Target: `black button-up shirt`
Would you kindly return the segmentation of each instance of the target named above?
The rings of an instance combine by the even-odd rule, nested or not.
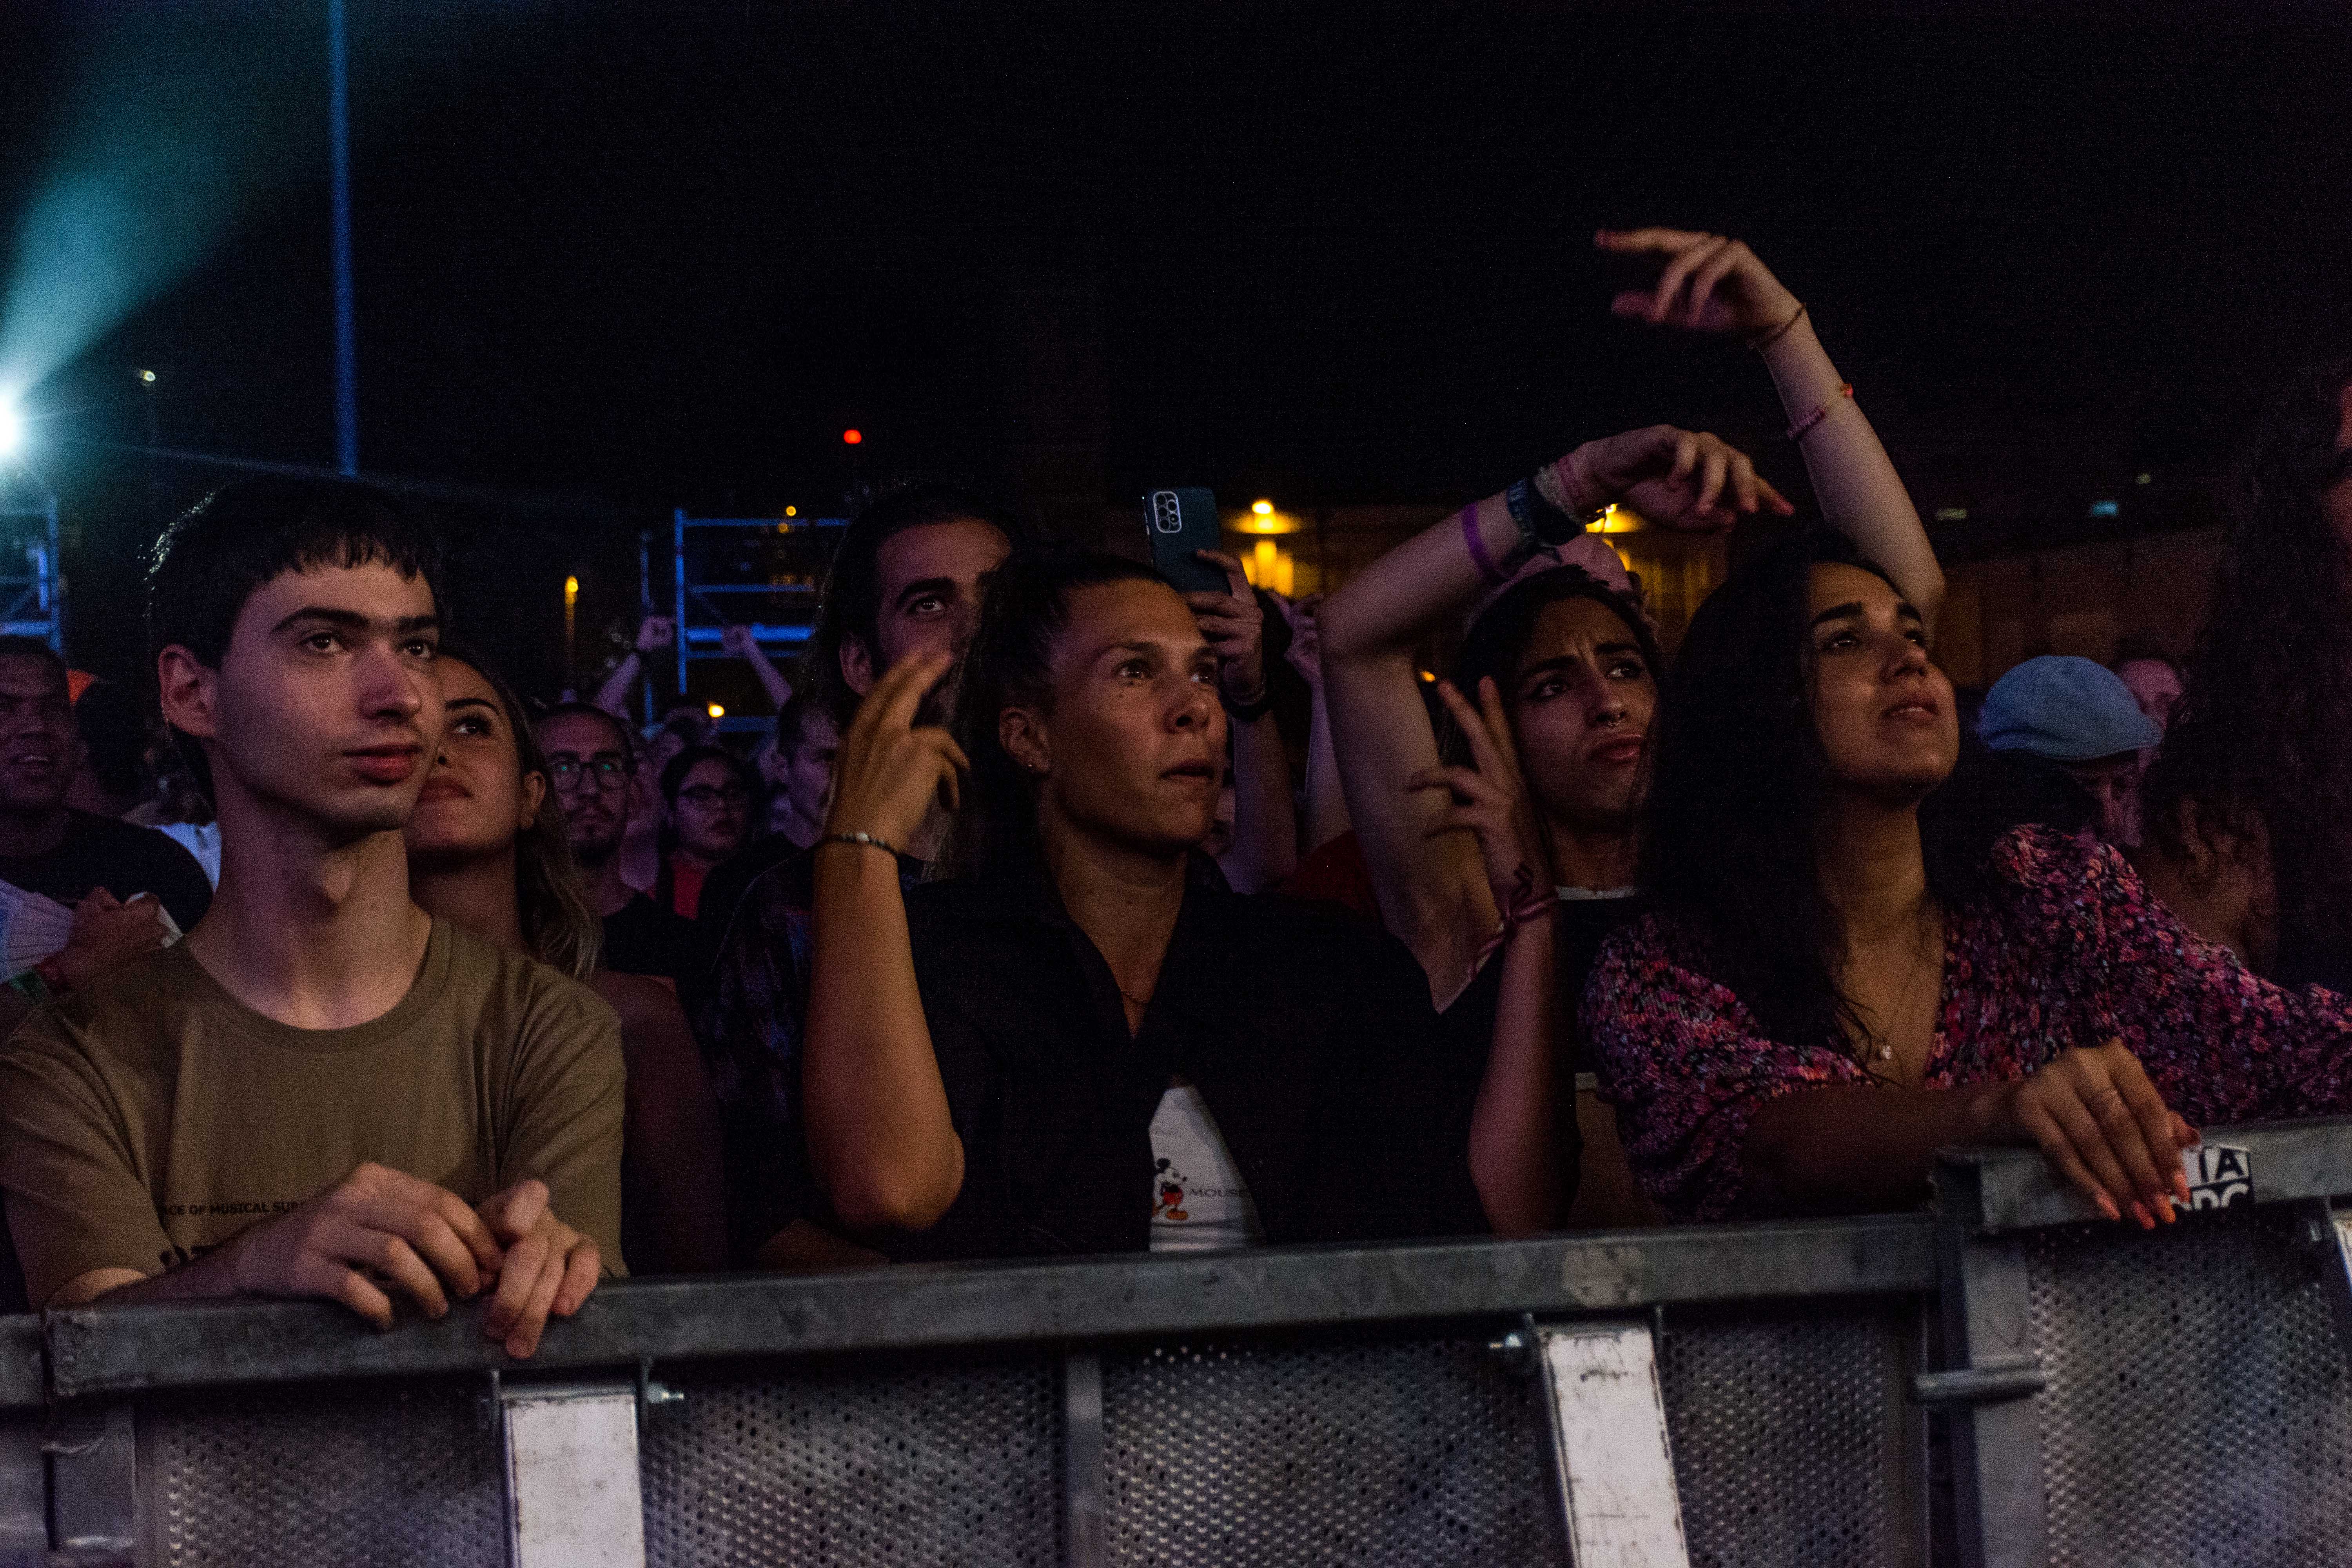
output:
[[[918,982],[966,1163],[963,1190],[933,1229],[881,1242],[898,1258],[958,1258],[1146,1249],[1154,1170],[1149,1124],[1174,1075],[1197,1085],[1254,1199],[1271,1244],[1457,1235],[1484,1228],[1467,1165],[1467,1127],[1487,1042],[1449,1043],[1431,1007],[1425,978],[1407,949],[1377,928],[1333,907],[1190,886],[1151,1001],[1132,1036],[1108,963],[1068,916],[1044,869],[1032,859],[984,877],[922,886],[908,895]]]

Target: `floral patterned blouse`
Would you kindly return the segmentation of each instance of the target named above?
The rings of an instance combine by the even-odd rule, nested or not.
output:
[[[2068,1047],[2118,1038],[2138,1057],[2165,1101],[2194,1125],[2326,1113],[2352,1105],[2352,1005],[2331,990],[2285,990],[2251,973],[2228,949],[2200,940],[2155,900],[2112,846],[2025,826],[1997,842],[1991,893],[1948,912],[1939,1018],[1922,1082],[1931,1089],[2025,1078]],[[1720,1219],[1762,1212],[1742,1163],[1742,1145],[1756,1111],[1776,1097],[1821,1086],[1877,1083],[1837,1040],[1801,1046],[1769,1037],[1738,996],[1698,969],[1692,932],[1671,917],[1653,915],[1622,931],[1603,948],[1583,1001],[1583,1020],[1606,1097],[1616,1104],[1630,1161],[1644,1189],[1679,1218]]]

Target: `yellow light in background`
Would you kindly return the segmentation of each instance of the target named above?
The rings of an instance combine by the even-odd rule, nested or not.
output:
[[[1275,509],[1270,500],[1259,499],[1253,503],[1252,511],[1259,517],[1267,517],[1273,515]]]
[[[725,710],[722,704],[713,702],[709,704],[707,709],[708,716],[713,720],[724,719]]]
[[[1628,533],[1640,531],[1646,525],[1645,520],[1629,508],[1612,503],[1604,509],[1592,523],[1588,524],[1587,531],[1612,534]]]
[[[1252,570],[1248,574],[1252,586],[1274,589],[1279,554],[1276,542],[1271,538],[1261,538],[1255,542],[1252,562]]]
[[[574,575],[566,577],[564,584],[564,596],[567,607],[576,604],[580,587],[579,579]]]
[[[784,516],[789,519],[797,516],[797,507],[788,505],[784,510]]]
[[[1434,683],[1437,678],[1433,671],[1424,669],[1418,672],[1421,679],[1425,683]]]
[[[138,377],[143,384],[152,385],[158,380],[156,372],[151,369],[143,369],[138,372]]]

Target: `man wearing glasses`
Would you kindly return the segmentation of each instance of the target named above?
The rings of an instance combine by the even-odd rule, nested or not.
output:
[[[548,759],[552,794],[566,820],[571,847],[586,880],[590,899],[603,920],[602,966],[616,973],[653,975],[673,984],[696,963],[692,925],[622,879],[620,848],[633,812],[634,738],[613,715],[585,703],[557,706],[539,722],[538,736]]]

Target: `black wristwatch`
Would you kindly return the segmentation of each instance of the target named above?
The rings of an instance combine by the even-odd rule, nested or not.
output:
[[[1539,545],[1556,549],[1565,545],[1588,529],[1591,517],[1570,514],[1551,502],[1531,478],[1516,482],[1506,490],[1505,497],[1509,514],[1526,537]]]

